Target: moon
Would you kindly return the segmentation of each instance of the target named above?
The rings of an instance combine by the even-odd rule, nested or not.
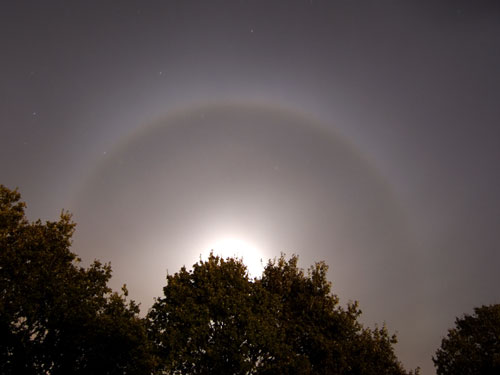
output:
[[[207,248],[201,255],[201,259],[205,260],[212,254],[219,256],[224,259],[230,258],[234,258],[242,261],[247,268],[248,276],[253,279],[261,276],[267,261],[265,254],[259,247],[254,245],[240,237],[234,237],[222,235],[209,246]]]

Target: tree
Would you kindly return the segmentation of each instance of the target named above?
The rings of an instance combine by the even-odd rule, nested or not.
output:
[[[460,375],[464,374],[471,375],[476,374],[487,375],[500,374],[500,304],[494,305],[487,305],[475,308],[473,315],[465,315],[461,318],[456,318],[455,323],[456,327],[449,330],[447,337],[443,338],[441,346],[437,351],[433,360],[438,375],[444,375],[453,374]]]
[[[267,322],[262,320],[262,315],[258,313],[262,309],[257,300],[258,294],[253,291],[254,285],[249,281],[246,268],[241,261],[233,259],[225,260],[212,254],[207,261],[196,263],[190,272],[184,267],[176,274],[167,276],[167,284],[164,288],[164,297],[157,300],[148,314],[150,336],[157,349],[157,355],[160,359],[160,370],[169,373],[192,374],[253,374],[259,366],[259,344],[265,341],[264,335]]]
[[[63,212],[57,222],[29,222],[24,215],[25,204],[20,201],[20,194],[0,185],[0,373],[5,374],[146,374],[151,367],[152,363],[144,324],[138,316],[138,306],[132,301],[126,302],[126,288],[120,295],[106,286],[112,274],[110,265],[95,261],[88,269],[78,266],[79,259],[69,250],[75,226],[68,213]]]
[[[327,279],[328,266],[324,262],[320,262],[309,268],[307,275],[298,266],[298,256],[292,256],[287,262],[283,255],[278,260],[270,261],[264,271],[260,282],[269,293],[279,298],[279,334],[289,351],[278,353],[275,369],[287,369],[286,373],[321,374],[406,374],[395,354],[393,347],[397,337],[389,335],[386,327],[371,329],[365,328],[357,321],[361,313],[357,303],[349,303],[346,309],[339,306],[339,298],[331,292],[331,284]]]
[[[250,280],[242,261],[229,258],[225,260],[211,254],[208,260],[196,263],[190,271],[185,268],[173,275],[168,275],[163,298],[158,299],[148,314],[149,333],[160,359],[160,370],[166,373],[193,374],[212,373],[245,374],[406,374],[393,352],[394,337],[389,336],[385,328],[372,330],[363,327],[357,320],[360,312],[356,304],[349,304],[346,310],[338,306],[338,298],[331,294],[331,287],[326,278],[327,266],[320,262],[310,269],[307,275],[297,266],[298,258],[294,255],[288,262],[283,255],[277,260],[268,262],[261,279]]]

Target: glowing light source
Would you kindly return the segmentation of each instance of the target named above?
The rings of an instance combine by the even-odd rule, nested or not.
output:
[[[237,238],[228,237],[216,241],[201,255],[202,260],[206,260],[210,254],[210,252],[225,259],[229,257],[241,259],[246,266],[250,277],[261,277],[264,266],[267,260],[261,251],[260,251],[254,246],[247,242]]]

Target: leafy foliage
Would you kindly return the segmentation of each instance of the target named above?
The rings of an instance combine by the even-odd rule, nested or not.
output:
[[[394,353],[393,346],[396,342],[395,336],[389,336],[386,328],[370,330],[357,321],[361,313],[356,302],[349,304],[346,309],[339,307],[339,298],[331,293],[331,285],[327,278],[328,266],[322,261],[309,268],[307,275],[297,266],[298,256],[292,256],[287,262],[283,255],[277,260],[269,262],[260,281],[266,290],[279,299],[279,325],[280,335],[288,350],[278,353],[275,373],[281,373],[284,368],[288,374],[300,373],[307,374],[406,374]]]
[[[265,325],[254,310],[258,305],[252,290],[253,286],[247,278],[245,266],[239,261],[232,259],[225,260],[211,255],[208,261],[195,264],[192,271],[188,271],[184,268],[174,275],[167,276],[167,285],[164,289],[165,297],[156,302],[148,315],[150,323],[150,333],[158,351],[158,355],[162,360],[162,368],[174,373],[193,374],[220,373],[230,374],[237,373],[253,373],[258,365],[258,351],[255,346]]]
[[[207,261],[195,264],[190,272],[185,268],[173,275],[168,275],[163,298],[158,299],[148,314],[149,333],[160,359],[159,371],[184,374],[218,373],[239,374],[406,374],[393,352],[394,337],[390,337],[385,328],[372,330],[364,328],[357,320],[361,312],[355,303],[344,309],[338,306],[338,298],[331,294],[331,287],[326,278],[327,266],[320,262],[310,269],[307,275],[297,266],[298,259],[295,255],[288,261],[283,257],[268,263],[261,279],[250,280],[242,262],[231,258],[225,260],[211,254]]]
[[[442,341],[441,347],[437,351],[433,359],[438,375],[444,375],[453,374],[460,375],[464,374],[471,375],[477,374],[486,375],[500,374],[500,304],[476,307],[473,315],[465,315],[461,318],[457,318],[455,322],[456,327],[449,330],[447,336]]]
[[[111,266],[96,261],[88,268],[78,267],[79,259],[69,250],[75,225],[68,213],[62,213],[59,221],[43,223],[39,220],[31,223],[24,216],[25,203],[20,202],[20,194],[0,185],[0,373],[5,374],[146,374],[152,363],[148,351],[149,347],[143,324],[138,317],[139,307],[132,301],[127,304],[125,287],[122,294],[113,293],[107,284],[111,276]]]

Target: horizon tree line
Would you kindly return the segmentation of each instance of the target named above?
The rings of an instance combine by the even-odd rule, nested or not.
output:
[[[108,286],[112,271],[110,264],[96,260],[88,267],[81,267],[79,257],[71,251],[71,239],[76,226],[68,212],[63,212],[57,222],[28,221],[25,216],[25,205],[18,191],[0,185],[0,374],[340,374],[384,374],[391,375],[418,374],[420,370],[406,371],[394,352],[396,336],[390,334],[386,326],[370,328],[359,323],[361,311],[356,301],[342,308],[327,279],[328,264],[318,262],[305,271],[298,266],[298,256],[294,255],[287,259],[285,255],[267,262],[261,277],[251,279],[241,259],[219,257],[211,254],[207,260],[196,262],[189,271],[185,266],[173,275],[167,275],[162,297],[157,298],[145,317],[139,317],[139,306],[129,298],[126,286],[118,293]],[[474,315],[456,319],[456,328],[450,329],[433,359],[438,375],[457,374],[500,374],[500,305],[476,307]]]

